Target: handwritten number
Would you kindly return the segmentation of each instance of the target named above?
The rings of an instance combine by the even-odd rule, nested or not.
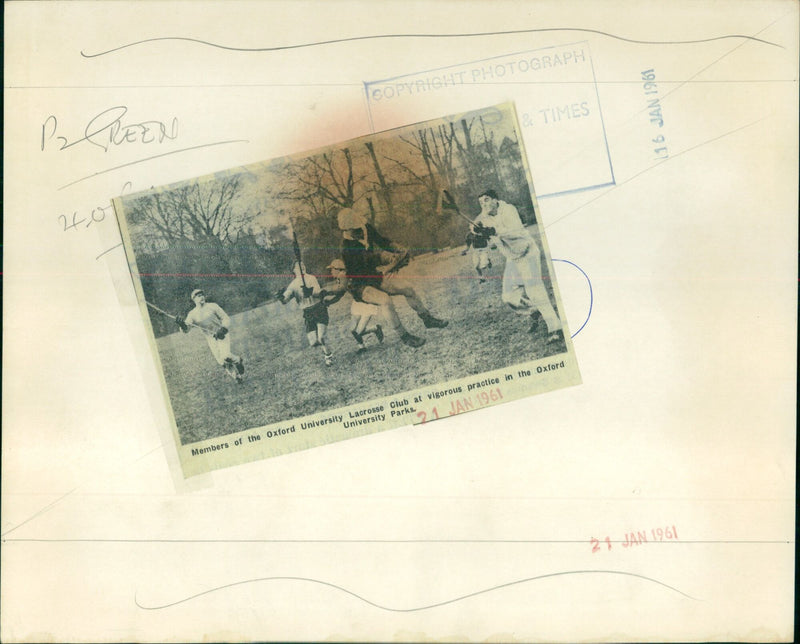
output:
[[[598,539],[592,537],[591,539],[592,549],[592,553],[598,552],[600,549],[599,543],[600,543]]]
[[[77,217],[77,212],[73,212],[70,224],[68,217],[64,215],[59,215],[59,219],[63,221],[63,228],[65,232],[70,229],[76,230],[78,225],[84,222],[85,218],[78,220]]]
[[[78,211],[74,211],[71,216],[63,214],[57,216],[59,221],[60,219],[64,231],[71,229],[76,230],[80,224],[84,224],[84,229],[89,228],[92,224],[102,222],[108,217],[109,211],[114,206],[109,204],[104,206],[97,206],[92,209],[89,216],[83,216],[79,217]],[[121,194],[127,194],[132,190],[133,184],[128,180],[122,187]]]
[[[91,218],[86,225],[86,229],[93,223],[97,223],[101,222],[105,219],[106,215],[106,207],[98,207],[93,209],[91,214]]]

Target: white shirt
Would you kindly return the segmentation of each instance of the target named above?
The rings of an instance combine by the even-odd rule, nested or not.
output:
[[[318,301],[321,288],[317,279],[314,275],[306,274],[304,276],[306,286],[312,289],[312,297],[304,298],[302,293],[303,281],[299,275],[288,285],[283,294],[283,299],[288,300],[294,298],[303,309],[310,307]]]
[[[533,239],[523,225],[517,209],[512,205],[500,200],[495,216],[487,213],[482,213],[476,218],[475,223],[479,223],[486,227],[494,228],[499,239],[501,252],[509,259],[519,259],[525,256],[535,244]]]
[[[230,328],[230,318],[218,304],[211,302],[206,302],[201,306],[197,306],[188,313],[185,319],[186,323],[198,326],[207,334],[212,334],[222,327]]]

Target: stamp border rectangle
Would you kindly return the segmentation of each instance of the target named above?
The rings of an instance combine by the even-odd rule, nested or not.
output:
[[[371,133],[375,133],[374,121],[372,111],[372,103],[369,90],[371,86],[421,74],[431,73],[471,64],[480,63],[507,57],[550,49],[555,49],[577,44],[585,45],[589,51],[589,60],[592,77],[592,84],[594,88],[598,106],[601,127],[610,177],[610,181],[602,183],[549,193],[537,195],[537,199],[545,199],[584,192],[617,185],[613,168],[602,111],[590,46],[588,40],[585,40],[514,52],[486,58],[473,60],[446,66],[417,71],[372,81],[363,81],[368,119]],[[510,85],[524,85],[528,83],[520,83],[506,82]]]

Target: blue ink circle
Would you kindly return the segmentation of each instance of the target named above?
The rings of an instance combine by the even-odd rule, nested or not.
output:
[[[583,269],[572,261],[561,259],[557,259],[553,258],[552,261],[557,262],[562,262],[570,265],[576,268],[583,275],[587,282],[589,289],[590,301],[589,310],[586,318],[583,323],[577,331],[570,336],[573,338],[581,332],[588,322],[591,316],[593,307],[593,292],[591,280]]]

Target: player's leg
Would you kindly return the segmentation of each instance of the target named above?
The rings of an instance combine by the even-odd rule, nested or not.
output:
[[[363,331],[362,321],[363,311],[372,308],[376,308],[375,305],[368,304],[359,300],[354,298],[350,308],[352,321],[350,332],[358,346],[357,353],[363,352],[366,348],[363,341],[362,331]]]
[[[529,314],[531,304],[526,296],[523,283],[517,267],[511,260],[507,260],[504,271],[502,282],[502,292],[501,299],[519,314]]]
[[[316,331],[318,340],[320,343],[324,343],[326,335],[327,329],[327,323],[317,322]]]
[[[362,339],[368,335],[375,335],[379,343],[382,343],[384,338],[382,327],[378,324],[374,324],[369,327],[369,322],[372,316],[369,314],[365,314],[360,317],[360,326],[363,330],[359,333]],[[364,345],[363,349],[359,349],[359,353],[367,348]],[[373,308],[371,305],[367,305]]]
[[[368,304],[374,304],[380,308],[381,312],[392,328],[396,330],[400,336],[402,341],[409,346],[416,347],[422,346],[425,340],[409,333],[403,326],[391,300],[390,295],[386,292],[371,286],[365,286],[362,292],[361,299]]]
[[[381,285],[381,290],[391,295],[401,295],[405,297],[409,305],[417,314],[421,319],[427,328],[443,328],[447,326],[448,322],[437,318],[425,307],[412,285],[407,279],[393,275],[382,280]]]
[[[224,358],[226,370],[240,383],[244,368],[242,357],[237,355],[232,352],[231,346],[230,333],[220,340],[216,340],[217,345]]]
[[[323,338],[320,343],[322,350],[324,361],[327,366],[331,366],[333,363],[333,354],[326,344]]]
[[[314,347],[319,346],[318,338],[317,334],[316,321],[313,315],[313,312],[310,307],[303,309],[303,321],[308,343],[310,347]]]
[[[351,328],[351,334],[358,346],[357,353],[361,353],[366,350],[366,347],[363,340],[364,325],[362,323],[363,316],[354,313]],[[354,302],[354,305],[359,303]]]
[[[362,316],[365,321],[366,329],[365,333],[373,333],[377,338],[379,343],[383,343],[384,337],[383,329],[380,323],[375,323],[370,326],[372,319],[380,314],[380,310],[376,306],[364,303],[359,303],[364,307],[362,311]]]
[[[231,354],[230,345],[230,339],[227,335],[224,339],[217,339],[210,335],[206,335],[207,342],[212,354],[217,362],[223,367],[225,371],[232,379],[237,380],[238,375],[235,357]]]
[[[232,352],[231,346],[230,333],[221,339],[215,340],[215,344],[220,354],[225,361],[231,361],[235,363],[239,361],[240,357]]]
[[[365,333],[367,326],[368,321],[370,316],[361,314],[363,315],[359,315],[355,328],[355,331],[359,334]]]
[[[225,349],[221,341],[216,339],[212,335],[208,334],[205,337],[210,350],[214,358],[221,366],[225,366],[225,360],[228,356],[228,352]]]
[[[479,266],[482,271],[484,271],[489,268],[491,268],[491,263],[490,261],[488,248],[484,248],[479,251]]]
[[[380,324],[375,324],[369,325],[373,317],[380,314],[380,310],[377,306],[363,302],[354,302],[351,312],[359,318],[357,327],[353,328],[363,336],[370,334],[375,334],[379,342],[383,342],[383,331]]]
[[[236,380],[238,375],[235,361],[230,350],[230,338],[227,336],[221,340],[215,338],[211,335],[206,335],[207,342],[213,356],[220,366],[221,365],[230,377]]]
[[[326,344],[325,338],[329,321],[329,316],[327,308],[322,302],[319,302],[312,307],[312,319],[314,320],[316,327],[317,342],[321,346],[325,363],[328,367],[332,365],[332,353]]]
[[[237,381],[240,381],[240,376],[237,370],[235,361],[230,357],[226,357],[223,366],[228,376]]]
[[[372,329],[371,329],[378,340],[379,343],[383,343],[384,339],[384,334],[383,329],[381,324],[376,323]]]
[[[373,304],[379,307],[383,315],[387,320],[392,328],[401,332],[405,329],[401,322],[388,293],[371,286],[367,286],[363,288],[362,296],[362,300],[369,304]]]
[[[551,302],[542,277],[539,251],[537,247],[533,247],[526,257],[513,261],[521,278],[524,290],[532,308],[539,311],[547,326],[548,333],[554,333],[561,329],[561,322]]]
[[[328,367],[332,365],[332,358],[333,354],[327,345],[325,339],[327,328],[327,324],[319,321],[317,323],[316,330],[317,342],[321,347],[325,363]]]
[[[363,315],[361,319],[362,319],[364,328],[362,335],[367,335],[371,334],[375,335],[378,341],[382,343],[383,339],[383,333],[382,328],[380,324],[374,324],[370,326],[369,323],[372,318],[372,314],[368,315]]]
[[[485,283],[486,279],[484,273],[488,266],[487,250],[484,248],[474,250],[475,257],[474,261],[475,269],[480,278],[479,283]]]
[[[482,255],[481,250],[477,249],[473,249],[472,255],[472,259],[473,267],[479,277],[479,283],[485,283],[486,281],[483,274],[481,263],[481,259]]]

